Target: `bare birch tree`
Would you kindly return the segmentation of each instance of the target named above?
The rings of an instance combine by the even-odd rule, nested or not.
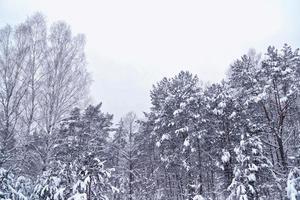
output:
[[[1,135],[0,156],[0,166],[10,160],[14,154],[13,153],[15,150],[15,144],[16,128],[18,124],[20,118],[21,112],[20,108],[21,102],[27,90],[26,87],[26,80],[24,80],[24,65],[28,51],[28,42],[26,37],[24,33],[27,31],[25,26],[19,26],[14,30],[11,26],[7,26],[0,30],[0,131]]]

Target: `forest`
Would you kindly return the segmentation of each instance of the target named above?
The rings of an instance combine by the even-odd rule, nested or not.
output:
[[[299,51],[286,44],[278,49],[271,45],[262,55],[252,50],[232,62],[224,79],[217,83],[204,84],[196,75],[184,70],[173,77],[166,77],[154,84],[149,94],[151,105],[150,109],[141,117],[130,111],[114,124],[113,115],[102,111],[102,102],[92,106],[89,101],[89,89],[92,79],[98,79],[88,72],[85,51],[85,36],[81,34],[74,35],[69,25],[64,22],[58,22],[48,25],[43,15],[37,13],[16,26],[6,25],[0,29],[0,200],[277,200],[300,200],[300,97],[300,58]]]

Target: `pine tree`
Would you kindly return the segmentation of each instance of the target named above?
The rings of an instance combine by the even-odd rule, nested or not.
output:
[[[263,151],[263,147],[262,143],[259,138],[260,137],[250,135],[249,133],[243,133],[241,137],[240,145],[235,149],[237,164],[234,170],[234,177],[232,182],[228,189],[230,193],[228,200],[256,200],[266,198],[270,196],[272,189],[272,185],[267,183],[271,181],[276,178],[272,170],[272,165],[268,159],[264,156]]]
[[[151,96],[153,117],[154,128],[153,132],[156,137],[156,144],[160,151],[161,158],[167,171],[166,175],[169,176],[169,185],[172,184],[176,187],[170,186],[170,189],[165,188],[167,197],[164,198],[175,198],[172,193],[180,196],[180,188],[186,191],[184,195],[185,196],[190,199],[195,195],[195,186],[196,184],[192,177],[198,173],[194,174],[198,166],[194,167],[194,161],[192,154],[194,154],[198,144],[199,133],[197,129],[196,123],[199,117],[198,108],[198,100],[197,96],[200,92],[199,79],[188,72],[180,72],[178,75],[170,79],[165,78],[155,86],[151,92]],[[180,183],[179,176],[186,176],[186,187]],[[179,177],[173,180],[170,180],[170,177],[174,177]],[[176,186],[177,184],[181,187]],[[170,193],[166,192],[169,190]]]

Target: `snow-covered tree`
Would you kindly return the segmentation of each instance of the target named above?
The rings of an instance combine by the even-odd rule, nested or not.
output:
[[[113,115],[105,114],[100,110],[101,104],[94,106],[91,105],[86,108],[83,113],[77,107],[72,111],[70,117],[67,118],[62,122],[60,130],[56,134],[55,138],[56,143],[54,144],[52,150],[54,159],[52,159],[49,166],[45,170],[43,175],[39,177],[38,182],[35,188],[35,194],[39,197],[37,198],[54,199],[52,200],[67,198],[73,199],[79,197],[89,200],[95,197],[106,199],[108,194],[111,190],[111,186],[109,182],[112,170],[105,168],[105,160],[107,157],[107,153],[105,150],[107,139],[111,124],[112,116]]]
[[[288,176],[287,181],[287,198],[290,200],[299,200],[300,198],[300,170],[296,167],[292,169],[291,169]]]
[[[65,191],[67,186],[66,181],[64,175],[64,171],[65,172],[61,163],[57,162],[55,164],[56,166],[51,169],[44,171],[42,175],[38,177],[37,182],[35,185],[33,194],[32,194],[31,198],[34,199],[39,200],[37,199],[44,200],[60,200],[65,198],[66,196]]]
[[[200,84],[197,77],[188,72],[181,72],[173,78],[169,79],[165,78],[152,88],[151,95],[152,107],[151,107],[153,127],[153,133],[156,138],[156,145],[160,152],[161,159],[166,169],[168,176],[177,177],[172,181],[174,186],[170,192],[180,196],[180,192],[176,182],[180,182],[179,177],[184,176],[186,182],[182,189],[186,191],[182,194],[188,198],[192,198],[196,192],[196,187],[202,184],[201,171],[202,158],[201,154],[200,145],[201,132],[197,126],[200,119],[199,106],[199,97],[201,94]],[[198,180],[193,179],[194,175],[198,177]],[[197,192],[201,193],[201,189]],[[166,194],[167,195],[174,195],[172,194]]]
[[[272,165],[270,161],[264,156],[263,151],[263,145],[258,136],[252,136],[248,133],[242,133],[241,138],[240,145],[235,149],[237,164],[234,170],[234,177],[231,184],[228,189],[230,193],[228,200],[252,200],[265,199],[269,197],[273,189],[276,185],[270,184],[270,181],[274,181],[276,177],[272,170]]]
[[[8,25],[0,29],[0,199],[11,200],[90,200],[98,199],[127,200],[143,199],[148,200],[197,200],[201,199],[220,200],[226,199],[230,200],[299,199],[300,131],[300,57],[298,49],[294,50],[288,45],[284,45],[280,50],[270,46],[265,54],[257,54],[253,49],[232,63],[229,69],[228,74],[221,82],[203,85],[196,75],[183,70],[171,78],[164,78],[154,85],[150,93],[151,106],[149,112],[144,114],[143,118],[138,120],[134,113],[128,113],[117,125],[113,127],[113,115],[101,111],[102,104],[90,105],[82,110],[88,96],[89,76],[86,70],[86,61],[84,52],[85,38],[82,34],[74,35],[68,25],[63,22],[54,23],[49,29],[43,15],[37,13],[24,22],[13,27]]]

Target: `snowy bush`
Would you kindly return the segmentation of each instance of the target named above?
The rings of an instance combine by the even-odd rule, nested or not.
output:
[[[24,192],[25,188],[20,182],[22,181],[19,179],[21,179],[25,182],[29,181],[23,177],[15,180],[15,177],[12,172],[3,168],[0,168],[0,200],[25,200],[29,199],[24,195],[27,193],[21,193]]]

